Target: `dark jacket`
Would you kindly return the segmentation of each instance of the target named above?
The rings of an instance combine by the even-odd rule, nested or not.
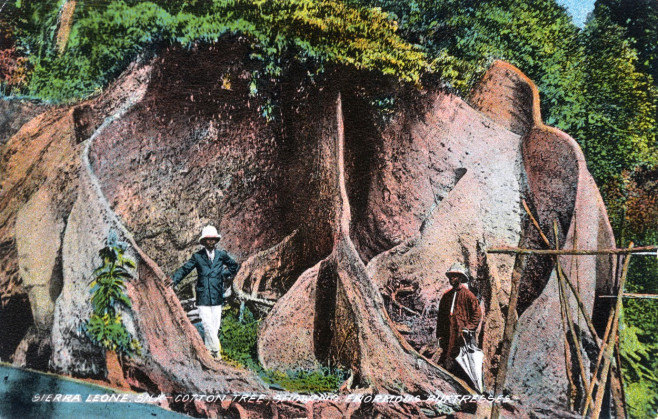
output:
[[[229,287],[233,279],[239,268],[239,264],[224,251],[219,249],[215,249],[214,262],[211,264],[204,247],[191,256],[189,260],[171,276],[175,286],[196,267],[197,272],[196,293],[197,306],[202,305],[222,305],[224,290]]]
[[[437,319],[436,337],[441,339],[441,347],[443,351],[441,355],[441,360],[445,360],[447,355],[454,359],[459,353],[459,348],[463,345],[462,336],[462,330],[475,331],[479,325],[482,315],[478,300],[471,291],[463,286],[456,290],[452,288],[443,294],[439,304]],[[454,307],[452,315],[450,313],[454,297]]]

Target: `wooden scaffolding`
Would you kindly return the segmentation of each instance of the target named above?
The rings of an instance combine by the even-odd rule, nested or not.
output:
[[[512,275],[509,302],[503,335],[500,362],[494,384],[494,397],[502,396],[506,378],[512,343],[515,335],[518,318],[517,309],[520,282],[525,266],[524,258],[528,255],[548,255],[554,257],[564,335],[565,357],[567,372],[571,370],[568,353],[570,353],[569,338],[574,343],[579,375],[586,390],[583,405],[579,407],[573,406],[574,400],[572,393],[575,388],[574,378],[568,373],[571,410],[579,410],[583,418],[590,417],[596,419],[600,416],[611,366],[614,355],[623,395],[623,386],[621,379],[621,365],[619,353],[618,329],[622,306],[622,298],[645,298],[658,299],[658,295],[624,293],[624,287],[628,272],[631,255],[658,255],[658,246],[635,247],[632,242],[625,248],[584,250],[578,249],[577,234],[575,234],[572,249],[559,249],[558,220],[553,221],[553,232],[555,240],[554,249],[524,200],[523,205],[532,223],[538,232],[547,249],[530,249],[514,247],[491,248],[485,251],[491,254],[509,254],[516,255],[516,261]],[[603,337],[599,337],[587,312],[578,289],[566,274],[559,260],[560,255],[582,256],[587,255],[618,255],[617,267],[624,262],[615,295],[605,295],[597,297],[614,299],[614,306],[610,312]],[[581,351],[582,345],[580,333],[576,333],[569,298],[569,290],[575,298],[578,308],[578,318],[584,318],[589,332],[599,351],[595,367],[589,381]],[[500,414],[500,404],[493,403],[491,419],[498,419]]]

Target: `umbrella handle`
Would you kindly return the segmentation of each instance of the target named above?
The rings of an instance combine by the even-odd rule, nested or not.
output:
[[[474,341],[474,331],[467,330],[463,330],[461,336],[462,339],[464,343],[464,346],[468,348],[473,347],[477,348],[477,344]],[[469,338],[468,342],[464,335],[466,334]]]

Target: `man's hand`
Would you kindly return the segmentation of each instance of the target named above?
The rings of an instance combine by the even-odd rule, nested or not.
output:
[[[462,332],[463,338],[466,344],[476,346],[475,333],[475,331],[466,329],[463,329]]]

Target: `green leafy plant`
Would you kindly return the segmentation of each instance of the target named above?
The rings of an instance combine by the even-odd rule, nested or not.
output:
[[[337,391],[347,377],[347,373],[339,369],[325,367],[314,370],[306,370],[302,369],[283,371],[265,371],[261,376],[266,382],[280,386],[289,391],[302,392],[310,392],[312,393]]]
[[[115,233],[111,232],[106,246],[98,252],[103,264],[93,272],[95,279],[90,285],[91,299],[93,311],[89,319],[83,324],[83,328],[90,339],[96,344],[108,350],[119,352],[129,356],[141,355],[141,347],[138,341],[132,337],[126,328],[118,311],[120,306],[131,307],[131,301],[125,293],[125,281],[131,279],[132,275],[128,269],[135,269],[135,263],[132,259],[124,254],[127,247],[126,243],[118,242]]]
[[[237,366],[245,367],[258,373],[264,381],[274,386],[278,386],[290,391],[307,392],[315,392],[336,391],[347,376],[346,372],[336,368],[325,367],[314,370],[303,370],[303,369],[283,371],[265,370],[257,358],[257,337],[261,320],[256,318],[248,308],[244,307],[241,316],[239,307],[230,306],[223,317],[220,338],[222,346],[222,356],[224,360]]]
[[[624,381],[626,393],[626,399],[631,417],[648,417],[655,416],[658,397],[656,390],[658,389],[658,376],[655,371],[658,366],[658,346],[653,335],[636,326],[631,326],[625,321],[620,330],[620,353],[622,361]],[[640,313],[644,307],[634,310]],[[655,322],[655,318],[646,320]],[[655,316],[656,307],[652,308]],[[646,327],[646,323],[640,325]]]
[[[223,316],[221,328],[220,338],[222,350],[222,357],[243,366],[253,370],[263,370],[257,358],[257,334],[260,323],[260,319],[256,319],[252,313],[248,308],[244,308],[242,319],[240,317],[238,308],[231,306]]]
[[[138,341],[131,336],[122,322],[121,315],[111,316],[108,314],[101,316],[93,313],[85,327],[88,337],[96,344],[108,350],[122,353],[131,356],[141,354],[141,347]]]
[[[127,307],[131,307],[131,303],[125,292],[125,285],[124,281],[132,278],[132,275],[127,268],[135,269],[135,264],[133,260],[123,255],[124,249],[119,245],[108,245],[99,251],[99,256],[103,259],[103,264],[92,273],[96,279],[90,284],[92,296],[91,300],[95,314],[104,315],[116,316],[116,306],[121,303]]]

